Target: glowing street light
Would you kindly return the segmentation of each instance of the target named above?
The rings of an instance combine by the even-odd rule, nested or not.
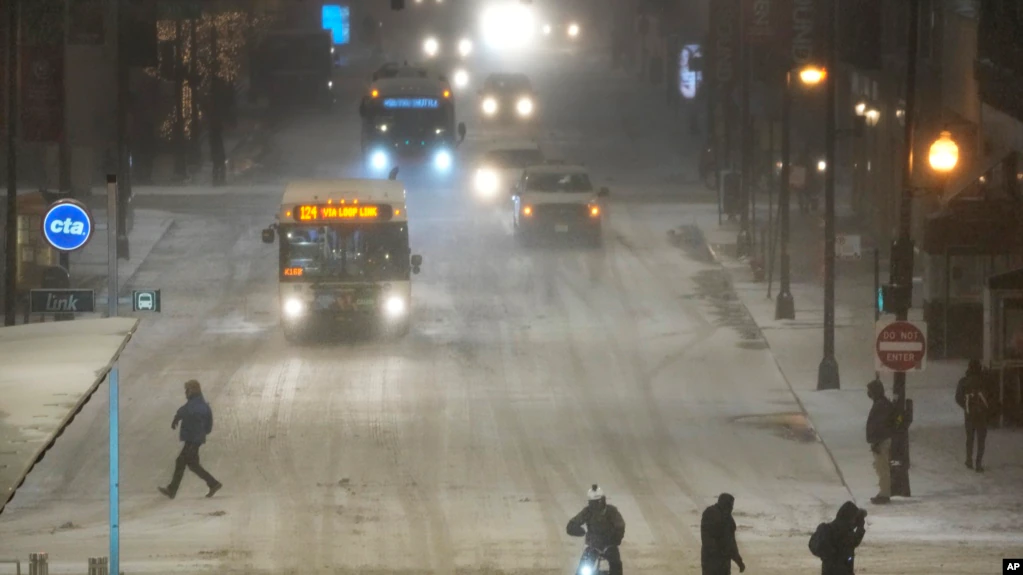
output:
[[[799,76],[802,83],[808,86],[814,86],[820,83],[826,78],[827,74],[825,69],[812,66],[809,66],[799,71]]]
[[[875,108],[870,108],[865,111],[864,115],[867,125],[873,127],[877,125],[880,119],[881,115],[880,111]]]
[[[861,101],[856,104],[854,108],[856,115],[861,117],[865,115],[867,109],[867,105],[865,101]]]
[[[942,131],[939,137],[931,146],[929,152],[929,161],[931,168],[940,173],[947,173],[955,169],[959,158],[959,150],[949,131]]]

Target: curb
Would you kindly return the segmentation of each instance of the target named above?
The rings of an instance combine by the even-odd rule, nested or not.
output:
[[[801,412],[807,420],[819,442],[825,450],[843,486],[847,491],[852,501],[859,505],[854,494],[851,489],[833,452],[821,435],[817,431],[817,427],[812,417],[787,376],[781,367],[777,357],[765,335],[764,342],[771,353],[771,357],[778,373],[785,382],[793,398],[796,402]],[[710,243],[706,242],[702,227],[697,226],[704,241],[705,248],[710,255],[713,262],[728,275],[730,284],[735,284],[731,273],[725,265],[717,252]],[[752,320],[756,323],[756,319],[742,300],[738,299]],[[757,328],[763,331],[762,327],[757,323]]]

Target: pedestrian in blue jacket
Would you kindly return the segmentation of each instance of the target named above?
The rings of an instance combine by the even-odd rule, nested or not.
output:
[[[184,445],[176,460],[174,472],[171,482],[167,487],[158,487],[159,491],[171,499],[175,498],[186,467],[207,483],[208,490],[207,498],[212,497],[223,485],[201,466],[199,459],[199,447],[205,443],[207,435],[212,432],[213,422],[212,410],[202,395],[200,383],[196,380],[189,380],[185,384],[186,403],[179,408],[172,422],[171,428],[176,430],[180,422],[179,438]]]

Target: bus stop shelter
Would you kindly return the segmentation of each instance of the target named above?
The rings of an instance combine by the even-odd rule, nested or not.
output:
[[[104,381],[137,327],[138,320],[133,318],[107,318],[31,324],[0,328],[0,514],[30,472]]]

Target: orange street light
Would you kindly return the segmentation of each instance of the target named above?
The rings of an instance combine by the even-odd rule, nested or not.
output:
[[[804,85],[813,86],[817,85],[827,77],[826,69],[812,66],[808,66],[799,71],[799,76],[801,81]]]

